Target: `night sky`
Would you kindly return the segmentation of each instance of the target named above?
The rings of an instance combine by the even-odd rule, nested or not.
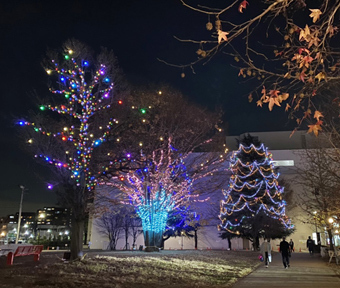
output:
[[[47,178],[40,165],[33,160],[33,155],[28,155],[20,149],[22,145],[16,136],[19,130],[14,124],[15,120],[25,115],[29,109],[37,109],[30,96],[34,91],[40,96],[48,95],[47,76],[40,64],[48,48],[57,49],[69,38],[75,38],[86,43],[96,51],[102,46],[113,50],[127,79],[133,84],[154,83],[166,83],[182,91],[191,100],[212,110],[215,106],[222,107],[225,113],[224,120],[228,125],[228,135],[237,135],[246,132],[285,130],[291,129],[287,124],[287,115],[276,107],[271,113],[264,108],[257,108],[255,102],[248,103],[247,95],[253,87],[246,83],[241,83],[237,75],[238,71],[231,67],[231,59],[221,54],[215,57],[207,65],[195,67],[196,74],[184,70],[186,77],[181,79],[182,70],[165,65],[157,60],[157,57],[176,64],[188,63],[197,57],[195,53],[197,47],[181,43],[174,39],[173,35],[183,38],[200,39],[205,33],[206,17],[183,7],[179,0],[112,0],[108,1],[96,0],[61,1],[31,0],[16,1],[12,0],[0,2],[0,49],[1,93],[0,142],[1,156],[0,217],[18,211],[21,191],[18,185],[25,185],[28,189],[24,196],[23,211],[34,211],[47,205],[54,205],[56,198],[53,192],[46,189]],[[218,4],[226,1],[216,0]]]

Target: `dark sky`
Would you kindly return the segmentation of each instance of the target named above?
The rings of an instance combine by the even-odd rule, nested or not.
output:
[[[287,115],[280,109],[270,113],[265,109],[257,108],[255,103],[248,104],[247,95],[252,88],[249,84],[240,82],[235,69],[231,67],[231,60],[222,54],[214,58],[206,65],[196,67],[196,75],[186,70],[186,78],[181,78],[181,70],[159,63],[157,57],[174,63],[186,63],[195,59],[197,47],[180,43],[172,37],[200,39],[203,34],[207,18],[182,6],[179,0],[113,0],[107,1],[99,0],[57,1],[35,0],[12,0],[0,2],[0,53],[1,113],[0,122],[1,136],[0,140],[1,156],[0,216],[18,211],[21,190],[17,185],[24,185],[29,189],[24,197],[23,211],[33,211],[46,205],[53,205],[56,200],[54,193],[46,189],[47,180],[33,159],[22,151],[16,137],[17,129],[14,124],[16,117],[24,116],[28,109],[36,109],[29,96],[34,90],[41,96],[48,94],[46,74],[40,64],[48,48],[58,49],[68,38],[75,38],[84,42],[97,51],[102,46],[113,50],[128,80],[133,83],[167,83],[179,89],[193,101],[210,108],[217,106],[223,107],[225,113],[224,121],[229,123],[229,135],[237,135],[244,132],[287,130]]]

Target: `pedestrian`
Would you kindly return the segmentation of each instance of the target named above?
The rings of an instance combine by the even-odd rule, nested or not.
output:
[[[262,256],[263,254],[265,266],[267,269],[270,261],[271,263],[271,248],[270,239],[266,238],[262,244],[261,243],[260,249]]]
[[[289,243],[290,249],[291,250],[289,251],[294,252],[294,243],[292,239],[291,238]]]
[[[282,257],[282,261],[285,269],[288,269],[286,268],[290,267],[289,258],[290,250],[290,246],[288,242],[286,241],[286,237],[282,237],[282,241],[280,243],[280,250]]]
[[[311,239],[311,236],[309,236],[306,243],[307,247],[309,251],[310,256],[312,256],[314,252],[314,240]]]
[[[90,240],[88,243],[88,249],[91,249],[91,244],[92,244]]]

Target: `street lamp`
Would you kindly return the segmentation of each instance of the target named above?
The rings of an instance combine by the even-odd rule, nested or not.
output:
[[[25,188],[23,185],[19,185],[19,186],[21,189],[21,197],[19,211],[18,220],[18,224],[16,240],[16,244],[18,244],[19,237],[20,231],[21,218],[22,208],[23,196]]]
[[[321,240],[320,235],[318,232],[317,223],[317,213],[318,213],[317,211],[313,211],[314,216],[315,226],[316,242],[317,245],[321,244]]]

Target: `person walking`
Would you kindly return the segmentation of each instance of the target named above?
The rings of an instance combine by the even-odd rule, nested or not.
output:
[[[289,257],[290,251],[290,247],[289,243],[285,240],[286,238],[287,237],[282,237],[282,241],[280,243],[280,250],[282,257],[282,261],[285,269],[288,269],[286,268],[290,267]]]
[[[292,239],[291,238],[289,243],[290,249],[291,250],[289,251],[294,252],[294,243]]]
[[[314,240],[311,239],[311,236],[309,236],[306,243],[307,247],[309,251],[310,256],[312,256],[314,252]]]
[[[262,256],[263,254],[265,266],[267,269],[270,261],[271,263],[271,248],[270,239],[268,239],[266,238],[262,244],[261,243],[260,249]]]

